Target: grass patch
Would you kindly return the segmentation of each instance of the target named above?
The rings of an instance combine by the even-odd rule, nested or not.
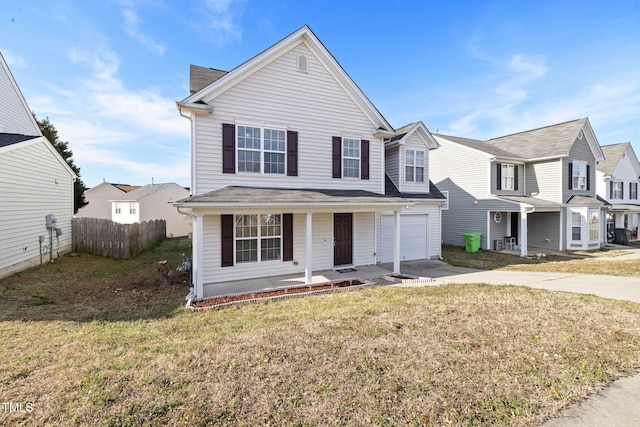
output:
[[[464,247],[447,245],[443,245],[442,254],[444,261],[452,265],[485,270],[499,270],[570,273],[636,277],[640,277],[640,260],[615,260],[616,256],[626,252],[617,250],[591,252],[582,254],[577,252],[565,256],[549,254],[541,258],[524,258],[516,255],[494,251],[482,250],[472,253],[466,252]]]
[[[537,425],[562,408],[620,376],[634,373],[640,365],[640,305],[587,296],[523,288],[469,284],[414,288],[374,287],[350,292],[252,304],[229,309],[192,313],[180,307],[187,289],[181,285],[161,287],[156,283],[155,264],[166,258],[174,269],[187,243],[167,239],[131,261],[114,261],[85,255],[69,258],[0,281],[0,395],[4,401],[32,403],[32,413],[14,414],[0,412],[0,424],[107,426],[140,425],[204,426],[227,425]],[[33,295],[39,295],[54,304],[34,304]]]

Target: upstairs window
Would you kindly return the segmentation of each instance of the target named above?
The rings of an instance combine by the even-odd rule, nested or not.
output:
[[[569,163],[570,179],[570,189],[577,190],[589,190],[588,175],[589,165],[585,162],[575,162]]]
[[[222,123],[222,172],[226,174],[245,173],[259,173],[298,176],[298,132],[296,131],[246,126]]]
[[[405,181],[410,182],[424,182],[425,154],[425,152],[421,150],[417,150],[407,149],[405,156]]]
[[[497,163],[496,178],[497,190],[518,191],[518,166],[514,164],[506,163]]]
[[[360,178],[360,140],[349,138],[343,138],[342,149],[342,159],[343,177]]]
[[[622,199],[624,198],[623,193],[623,182],[621,181],[611,181],[611,193],[610,195],[612,199]]]
[[[129,213],[132,214],[136,214],[137,210],[136,207],[137,209],[136,203],[130,203],[129,209]]]
[[[638,198],[638,183],[636,182],[631,182],[629,186],[630,191],[629,192],[629,198],[635,200],[639,199]]]
[[[121,214],[121,207],[119,203],[115,203],[115,213],[117,214]]]
[[[237,137],[238,145],[238,172],[247,172],[271,174],[285,174],[286,138],[285,130],[281,130],[243,126],[238,126],[238,133]]]
[[[513,164],[502,164],[501,167],[502,170],[501,177],[502,190],[514,190],[514,182],[515,178],[514,169],[515,169]]]

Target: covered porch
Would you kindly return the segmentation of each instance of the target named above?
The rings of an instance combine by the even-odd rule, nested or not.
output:
[[[393,272],[400,273],[400,230],[401,212],[414,205],[414,201],[360,190],[334,190],[225,187],[217,190],[177,202],[176,207],[181,210],[187,210],[193,218],[193,299],[198,300],[235,286],[234,293],[251,286],[286,286],[324,282],[345,276],[337,270],[370,266],[373,270],[378,262],[377,252],[380,242],[380,214],[392,211],[394,219],[394,249]],[[277,283],[270,282],[274,276],[278,276]]]

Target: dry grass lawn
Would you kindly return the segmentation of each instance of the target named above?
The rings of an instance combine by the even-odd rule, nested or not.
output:
[[[481,250],[471,254],[462,247],[444,245],[442,250],[442,254],[445,261],[453,265],[486,270],[498,269],[516,271],[559,272],[565,273],[588,274],[619,276],[640,277],[640,260],[616,260],[616,256],[623,255],[629,251],[618,250],[589,252],[575,252],[568,256],[549,254],[541,258],[535,258],[535,253],[533,258],[525,258],[515,255],[493,251]]]
[[[85,255],[69,258],[0,281],[0,401],[32,403],[31,413],[0,413],[0,425],[156,426],[259,425],[323,426],[334,425],[538,425],[567,404],[580,399],[618,377],[635,373],[640,364],[640,305],[587,296],[521,288],[469,284],[418,288],[381,287],[241,306],[192,314],[181,307],[186,290],[181,284],[162,288],[155,283],[155,262],[165,258],[175,268],[185,243],[166,241],[129,262],[118,262]]]

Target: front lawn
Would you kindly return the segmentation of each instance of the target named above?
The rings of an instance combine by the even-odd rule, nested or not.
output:
[[[563,407],[621,376],[635,373],[640,364],[640,305],[588,296],[522,288],[471,284],[413,288],[383,287],[245,305],[227,309],[193,313],[183,308],[186,285],[179,283],[163,287],[156,283],[155,263],[165,259],[175,269],[188,242],[166,240],[131,261],[113,261],[87,255],[69,257],[0,281],[0,397],[3,402],[30,404],[31,412],[9,413],[0,409],[0,425],[154,426],[271,425],[538,425]]]

